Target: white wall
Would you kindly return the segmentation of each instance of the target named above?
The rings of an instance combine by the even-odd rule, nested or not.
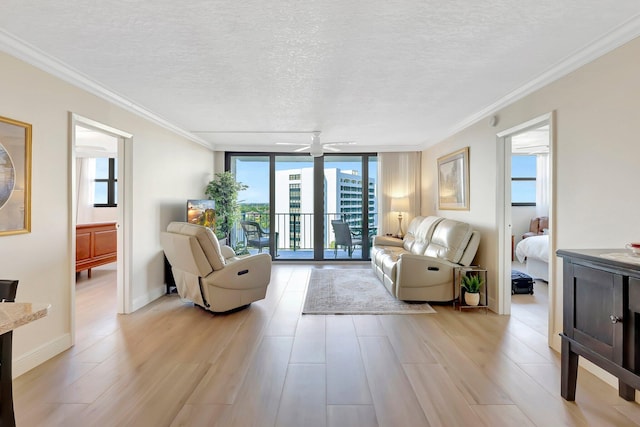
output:
[[[490,269],[491,295],[496,295],[497,244],[496,203],[497,133],[549,112],[556,111],[556,171],[555,194],[555,240],[557,248],[602,248],[621,247],[628,241],[640,238],[640,224],[637,213],[640,209],[640,199],[636,195],[635,185],[640,153],[640,122],[637,115],[640,109],[640,39],[636,39],[496,113],[500,118],[498,127],[490,127],[484,119],[423,152],[423,214],[437,214],[470,222],[483,233],[477,261]],[[471,210],[467,212],[439,211],[435,210],[436,184],[435,166],[437,157],[470,145]],[[558,291],[553,329],[554,347],[558,344],[557,335],[562,329],[562,294]],[[555,258],[557,265],[556,276],[550,279],[556,284],[560,284],[562,275],[561,263]]]
[[[0,52],[0,94],[0,115],[33,124],[32,177],[32,232],[28,234],[0,237],[0,257],[2,261],[2,278],[20,279],[17,300],[50,303],[52,309],[47,317],[17,329],[14,334],[14,375],[18,375],[69,347],[71,334],[71,296],[74,273],[72,268],[71,239],[72,234],[70,205],[71,195],[69,113],[72,112],[133,134],[132,156],[133,166],[132,282],[134,303],[139,307],[163,292],[164,285],[162,252],[159,243],[159,234],[171,219],[184,219],[186,198],[202,198],[206,182],[211,179],[214,157],[211,151],[10,56]]]
[[[104,207],[102,208],[93,208],[91,214],[93,221],[94,222],[98,223],[102,222],[106,222],[117,221],[117,207]]]
[[[522,240],[522,236],[524,233],[529,231],[531,219],[536,217],[536,206],[512,206],[511,212],[512,216],[512,233],[514,236],[514,244],[516,245]]]

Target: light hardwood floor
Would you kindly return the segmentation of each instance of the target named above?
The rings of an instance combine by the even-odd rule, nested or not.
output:
[[[300,311],[311,266],[275,264],[267,298],[231,315],[214,315],[181,300],[177,295],[166,296],[130,315],[115,315],[115,287],[113,276],[96,269],[92,280],[80,279],[77,285],[78,321],[77,344],[64,353],[14,380],[15,409],[18,426],[457,426],[640,426],[640,405],[619,399],[616,390],[582,369],[578,376],[577,402],[565,402],[560,396],[559,355],[547,347],[546,326],[541,329],[534,313],[523,305],[508,317],[482,311],[455,312],[450,306],[434,306],[438,313],[421,315],[301,316]]]

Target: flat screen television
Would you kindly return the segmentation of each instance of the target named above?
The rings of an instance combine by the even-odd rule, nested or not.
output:
[[[215,228],[215,204],[214,200],[201,199],[187,200],[187,222],[189,223],[201,225],[211,228],[213,231]]]

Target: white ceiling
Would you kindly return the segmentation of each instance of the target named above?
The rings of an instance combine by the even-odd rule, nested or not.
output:
[[[87,128],[80,126],[76,126],[75,131],[75,141],[76,157],[113,157],[117,156],[118,142],[118,138],[110,135],[106,133]]]
[[[510,153],[514,154],[524,154],[529,155],[547,153],[549,152],[549,125],[545,125],[538,128],[527,131],[513,136],[511,139],[512,148]]]
[[[0,49],[19,57],[104,96],[218,150],[290,150],[274,142],[310,142],[311,131],[321,130],[322,141],[357,141],[354,145],[342,147],[344,151],[393,151],[421,149],[482,118],[504,105],[640,34],[640,1],[636,0],[392,0],[257,0],[235,1],[205,0],[179,1],[83,0],[3,0],[0,4]]]

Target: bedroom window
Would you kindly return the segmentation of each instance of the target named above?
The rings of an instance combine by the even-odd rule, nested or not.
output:
[[[96,158],[96,165],[94,185],[94,207],[117,207],[117,158]]]
[[[512,206],[536,206],[536,155],[512,155],[511,170],[511,182],[512,180],[511,190]]]

